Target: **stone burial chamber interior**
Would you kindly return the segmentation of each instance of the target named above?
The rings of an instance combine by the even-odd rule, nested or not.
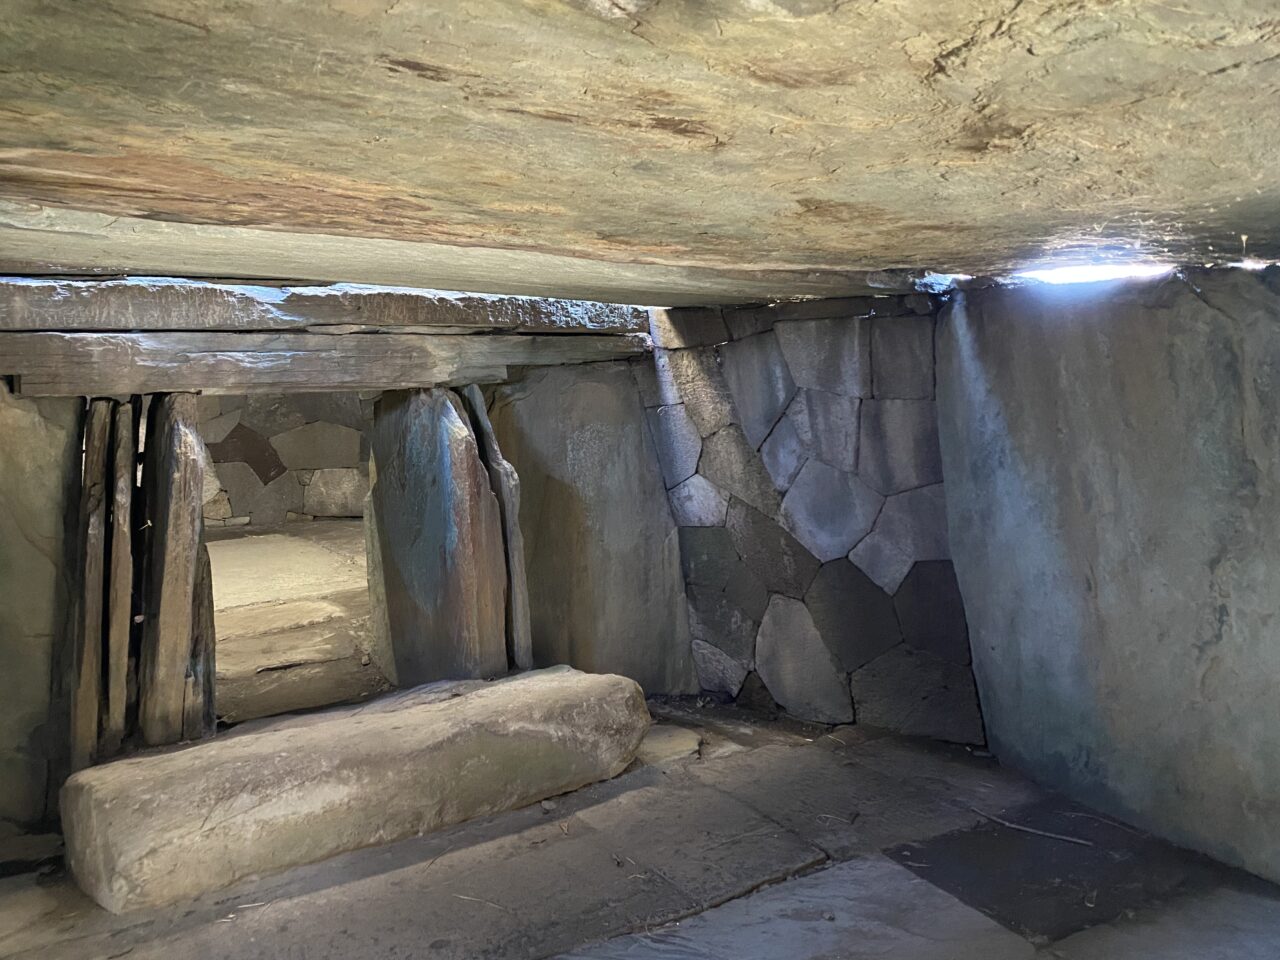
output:
[[[216,0],[118,5],[11,0],[0,36],[0,905],[0,959],[308,956],[520,960],[863,960],[1272,960],[1280,954],[1280,269],[1277,121],[1262,105],[1280,93],[1280,21],[1255,3],[858,0],[487,0],[237,4]]]

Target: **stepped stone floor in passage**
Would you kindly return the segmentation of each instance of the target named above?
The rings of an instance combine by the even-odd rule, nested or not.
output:
[[[656,720],[637,763],[618,778],[511,812],[388,845],[359,850],[171,907],[114,917],[96,906],[55,869],[0,878],[0,958],[298,957],[355,960],[378,957],[626,960],[1007,960],[1271,960],[1280,954],[1280,904],[1276,888],[1150,838],[1140,831],[1046,793],[1016,774],[964,749],[887,736],[862,727],[821,728],[764,719],[736,710],[682,701],[649,703]]]

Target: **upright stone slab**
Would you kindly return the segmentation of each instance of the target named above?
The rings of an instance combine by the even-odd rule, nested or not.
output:
[[[125,731],[130,639],[133,614],[132,600],[134,563],[132,550],[133,492],[136,481],[136,408],[138,397],[134,402],[117,404],[114,414],[112,445],[112,493],[110,511],[109,565],[107,578],[105,668],[103,672],[106,682],[99,754],[109,758],[119,752]]]
[[[360,710],[293,718],[249,735],[224,737],[184,749],[131,757],[85,770],[68,781],[61,794],[68,863],[80,887],[109,911],[119,912],[180,901],[245,878],[323,859],[345,851],[413,836],[471,818],[520,807],[618,774],[632,761],[651,722],[639,686],[623,677],[590,675],[562,669],[524,674],[439,700],[428,690]]]
[[[536,664],[566,663],[594,671],[621,673],[638,681],[648,693],[696,692],[678,541],[656,453],[636,386],[625,364],[613,362],[539,369],[519,382],[499,387],[491,413],[497,438],[521,478],[521,524],[524,534]]]
[[[739,416],[743,432],[753,449],[758,450],[783,413],[796,390],[796,386],[773,331],[724,344],[718,348],[725,379]]]
[[[505,632],[507,574],[499,506],[460,400],[447,389],[384,392],[377,405],[372,443],[378,471],[370,492],[377,526],[387,623],[399,683],[410,686],[432,680],[493,676],[507,672]]]
[[[202,504],[203,464],[200,450],[202,442],[196,431],[196,399],[194,394],[174,394],[153,397],[147,425],[143,491],[148,528],[143,633],[139,672],[139,723],[144,742],[150,745],[170,744],[184,739],[184,719],[193,649],[193,613],[202,529]]]
[[[51,772],[56,777],[66,758],[69,685],[63,679],[68,671],[59,668],[57,651],[70,647],[74,626],[71,616],[82,448],[81,437],[84,402],[81,398],[33,401],[13,397],[0,380],[0,548],[0,730],[0,819],[22,822],[36,822],[46,817],[46,791]]]

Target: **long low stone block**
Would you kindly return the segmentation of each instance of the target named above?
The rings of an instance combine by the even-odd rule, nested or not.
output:
[[[323,859],[342,852],[412,836],[475,817],[515,808],[619,774],[633,759],[650,721],[640,686],[621,676],[587,674],[561,667],[527,673],[442,702],[415,702],[412,697],[386,710],[338,711],[165,753],[138,756],[83,770],[67,780],[60,797],[68,862],[80,886],[100,904],[115,913],[180,901],[251,876]]]

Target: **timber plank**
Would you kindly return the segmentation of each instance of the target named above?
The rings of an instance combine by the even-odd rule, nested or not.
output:
[[[644,333],[648,328],[648,311],[639,307],[565,299],[493,295],[347,284],[281,287],[150,277],[103,280],[71,280],[52,278],[0,277],[0,330],[196,330],[275,331],[344,326],[372,328],[432,328],[573,333]]]
[[[507,365],[553,365],[615,359],[645,353],[650,345],[645,335],[388,334],[208,333],[0,333],[0,375],[17,376],[18,392],[28,396],[107,395],[193,391],[214,394],[305,392],[328,389],[402,389],[505,380]]]
[[[183,739],[187,680],[192,653],[193,609],[202,528],[201,495],[203,467],[196,428],[196,395],[183,393],[152,398],[147,430],[143,485],[149,532],[147,547],[149,555],[139,676],[139,724],[143,740],[148,746],[173,743]]]
[[[80,579],[81,590],[71,709],[71,771],[82,769],[96,762],[102,694],[102,655],[104,640],[104,587],[106,571],[108,456],[113,402],[105,399],[90,400],[85,425],[80,517],[81,524]]]

